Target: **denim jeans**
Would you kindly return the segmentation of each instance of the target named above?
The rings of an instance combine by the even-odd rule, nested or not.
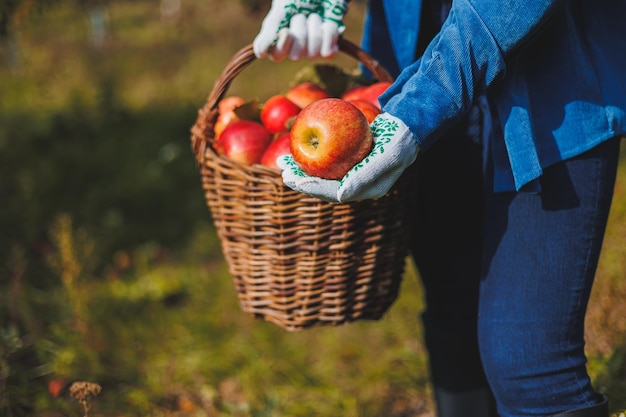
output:
[[[492,193],[489,164],[484,162],[482,147],[468,138],[459,130],[451,133],[422,155],[418,161],[419,181],[416,194],[417,217],[411,248],[425,290],[426,308],[423,314],[425,341],[430,356],[431,378],[436,389],[462,393],[486,387],[493,391],[500,416],[549,416],[556,413],[595,404],[601,400],[590,385],[584,351],[584,318],[600,252],[613,192],[619,153],[619,139],[612,139],[577,157],[548,167],[541,178],[542,193]]]

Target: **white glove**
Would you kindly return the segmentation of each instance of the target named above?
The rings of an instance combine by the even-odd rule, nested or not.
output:
[[[339,202],[346,202],[380,198],[389,191],[401,175],[415,160],[419,151],[419,145],[406,125],[399,119],[387,113],[383,113],[375,118],[371,125],[374,145],[370,154],[357,164],[340,180],[329,180],[306,175],[297,164],[291,155],[278,157],[277,164],[282,171],[283,182],[291,189],[328,201]]]
[[[270,60],[279,61],[288,56],[291,60],[296,60],[306,57],[313,59],[318,58],[331,58],[338,52],[337,40],[344,31],[343,17],[347,11],[347,0],[273,0],[271,7],[263,22],[259,33],[253,42],[253,49],[257,58],[269,57]]]

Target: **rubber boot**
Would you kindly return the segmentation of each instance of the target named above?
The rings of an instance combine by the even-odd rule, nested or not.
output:
[[[433,323],[427,313],[423,314],[425,343],[429,354],[430,371],[438,417],[497,417],[495,400],[487,382],[481,362],[476,338],[475,321],[455,322],[451,330],[441,323]]]
[[[435,398],[438,417],[497,417],[496,405],[490,390],[487,388],[480,388],[463,392],[451,392],[444,389],[435,387]]]
[[[553,417],[609,417],[608,400],[605,396],[601,402],[592,406],[584,408],[579,409],[571,410],[553,415]]]

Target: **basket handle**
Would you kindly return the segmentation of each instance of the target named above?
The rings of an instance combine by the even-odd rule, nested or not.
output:
[[[215,83],[204,107],[200,112],[199,119],[203,119],[202,123],[205,132],[211,130],[213,123],[208,120],[214,115],[217,110],[217,104],[224,96],[234,78],[256,59],[251,43],[238,51],[230,60]],[[355,44],[340,36],[338,41],[339,51],[353,58],[361,63],[380,81],[384,81],[393,82],[393,78],[385,68],[374,58]],[[198,161],[202,162],[207,139],[206,135],[194,135],[192,147]],[[204,136],[204,140],[197,140],[199,136]],[[197,125],[194,129],[198,129]]]
[[[233,79],[247,67],[251,63],[256,59],[252,44],[250,44],[239,50],[231,59],[226,66],[221,75],[217,80],[212,91],[209,96],[207,103],[210,109],[216,108],[218,102],[221,100],[228,89]],[[363,64],[379,81],[387,81],[392,82],[393,78],[380,63],[358,46],[342,37],[340,37],[338,42],[339,50]]]

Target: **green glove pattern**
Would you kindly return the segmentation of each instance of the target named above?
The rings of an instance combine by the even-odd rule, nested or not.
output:
[[[253,43],[255,55],[259,58],[267,56],[277,61],[287,56],[295,60],[307,56],[311,58],[323,57],[327,58],[333,56],[337,49],[336,43],[338,38],[344,31],[343,17],[348,9],[348,2],[344,0],[273,0],[272,5],[262,24],[261,29]]]
[[[349,178],[351,173],[356,173],[362,169],[366,169],[366,165],[370,163],[378,156],[380,156],[385,153],[385,146],[389,144],[400,127],[398,121],[394,119],[375,118],[370,127],[375,141],[372,151],[360,162],[355,165],[344,177],[341,181],[341,186]]]

